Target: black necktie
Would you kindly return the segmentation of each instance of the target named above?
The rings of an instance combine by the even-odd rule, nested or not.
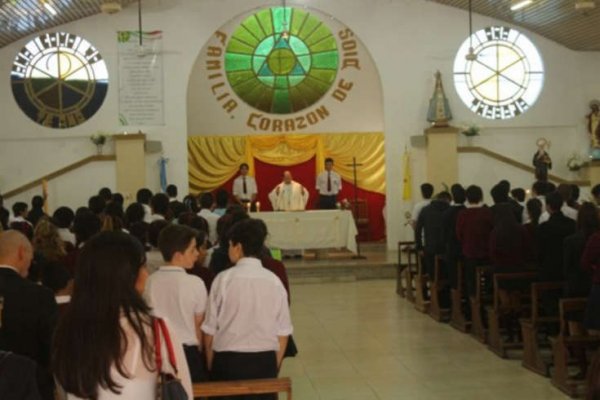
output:
[[[246,178],[244,175],[243,180],[243,194],[247,194],[247,189]]]
[[[331,178],[331,174],[328,170],[327,187],[327,191],[330,192],[331,192],[332,188]]]

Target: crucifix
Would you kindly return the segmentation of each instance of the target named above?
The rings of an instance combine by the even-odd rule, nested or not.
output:
[[[353,211],[357,220],[359,216],[358,202],[357,181],[357,167],[364,165],[356,162],[356,157],[353,157],[353,161],[352,164],[346,164],[346,166],[353,168],[353,181],[354,189],[353,187],[354,196],[354,200]],[[355,259],[363,259],[367,257],[361,255],[360,243],[357,237],[356,239],[357,247],[357,255],[352,257]]]

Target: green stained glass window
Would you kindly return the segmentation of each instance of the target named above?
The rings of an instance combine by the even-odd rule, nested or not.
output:
[[[290,7],[275,7],[262,10],[246,18],[235,31],[226,47],[225,68],[230,85],[236,94],[250,106],[269,113],[280,114],[295,113],[316,103],[327,93],[335,81],[339,65],[339,57],[336,40],[331,31],[319,18],[303,10]]]

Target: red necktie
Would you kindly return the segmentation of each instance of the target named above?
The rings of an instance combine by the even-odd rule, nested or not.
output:
[[[247,194],[247,189],[246,178],[244,175],[243,180],[243,194]]]
[[[332,173],[328,172],[327,185],[327,191],[330,192],[331,192],[332,188],[331,179],[331,174]]]

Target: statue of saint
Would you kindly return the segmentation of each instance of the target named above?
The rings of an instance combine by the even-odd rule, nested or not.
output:
[[[533,165],[535,168],[535,176],[536,180],[546,182],[548,179],[548,170],[552,168],[552,162],[550,157],[546,150],[550,148],[550,142],[543,138],[539,138],[536,143],[538,147],[538,149],[533,157]]]
[[[588,132],[590,136],[591,144],[593,149],[600,148],[600,101],[594,100],[590,102],[590,113],[586,117],[588,121],[587,128],[588,126]]]
[[[427,117],[427,121],[432,123],[433,127],[445,127],[449,126],[449,122],[452,118],[452,114],[450,110],[448,99],[446,98],[441,79],[441,74],[438,70],[435,75],[436,80],[434,92],[429,104],[429,107]]]

